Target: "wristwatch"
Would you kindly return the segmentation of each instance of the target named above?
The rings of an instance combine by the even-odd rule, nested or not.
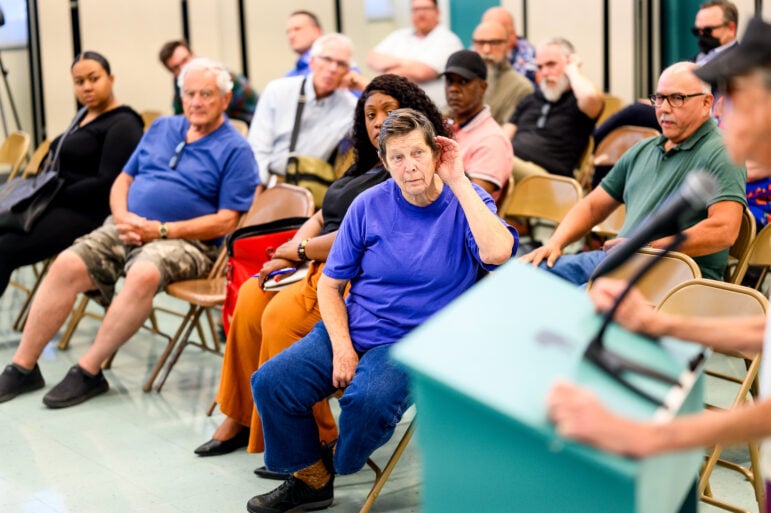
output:
[[[159,227],[159,235],[161,239],[167,239],[168,235],[168,228],[166,224],[167,223],[161,223]]]

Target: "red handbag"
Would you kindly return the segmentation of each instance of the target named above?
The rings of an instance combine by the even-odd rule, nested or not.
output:
[[[299,228],[308,218],[294,217],[257,225],[243,227],[233,232],[226,241],[228,255],[227,272],[226,295],[222,310],[225,333],[229,333],[230,322],[235,309],[239,289],[242,283],[259,272],[265,262],[271,259],[276,249],[281,245],[291,239]]]

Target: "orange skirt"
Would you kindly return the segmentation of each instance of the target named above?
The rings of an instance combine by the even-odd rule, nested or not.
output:
[[[312,262],[306,278],[277,292],[265,292],[260,288],[256,279],[249,279],[241,286],[226,345],[219,390],[217,397],[222,412],[242,425],[251,427],[248,452],[264,452],[264,443],[262,425],[253,400],[250,383],[251,376],[262,364],[306,335],[321,318],[316,295],[316,286],[324,264]],[[319,437],[322,442],[329,442],[337,439],[337,427],[328,402],[324,400],[314,406],[313,411],[319,430]]]

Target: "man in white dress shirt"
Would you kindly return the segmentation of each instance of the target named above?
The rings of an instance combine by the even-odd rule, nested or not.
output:
[[[438,77],[443,70],[448,57],[454,52],[463,48],[461,41],[454,33],[439,24],[440,13],[436,0],[411,0],[411,10],[413,27],[396,30],[383,39],[368,55],[367,62],[369,67],[381,73],[391,73],[403,76],[421,86],[436,105],[441,108],[445,106],[444,84]]]
[[[285,175],[291,135],[294,125],[298,100],[302,87],[306,99],[294,152],[299,155],[312,156],[327,161],[352,125],[356,97],[339,88],[349,70],[352,52],[352,44],[349,38],[336,32],[320,36],[311,47],[310,73],[307,77],[299,76],[279,78],[268,83],[260,100],[248,134],[248,139],[254,152],[259,168],[261,183],[268,183],[270,174]]]

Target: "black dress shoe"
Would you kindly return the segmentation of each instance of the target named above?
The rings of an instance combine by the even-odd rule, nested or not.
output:
[[[334,499],[333,487],[334,476],[320,489],[316,490],[294,476],[291,477],[273,491],[254,497],[247,502],[247,512],[252,513],[283,513],[307,511],[324,509],[330,506]]]
[[[286,474],[269,471],[265,466],[261,466],[254,470],[254,473],[259,477],[265,479],[278,480],[283,481],[287,480],[290,476],[290,474]]]
[[[244,428],[235,436],[229,439],[223,441],[212,439],[198,447],[194,450],[195,454],[203,457],[208,456],[213,456],[226,454],[247,446],[249,439],[249,428]]]

